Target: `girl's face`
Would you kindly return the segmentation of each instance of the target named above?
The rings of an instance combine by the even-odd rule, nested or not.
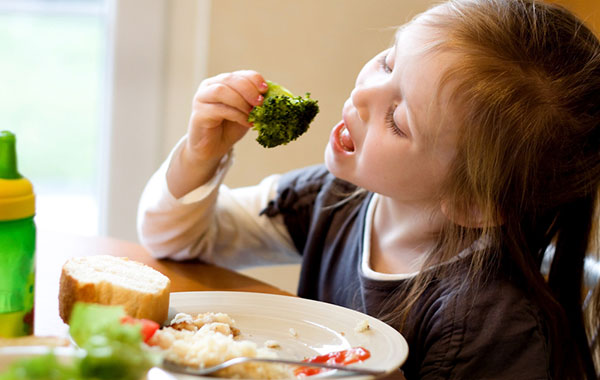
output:
[[[454,156],[456,132],[449,119],[450,111],[441,105],[447,104],[445,91],[438,91],[438,80],[453,58],[447,53],[423,54],[423,46],[435,38],[432,30],[420,25],[417,20],[406,26],[397,33],[395,45],[374,57],[363,68],[357,77],[355,87],[344,106],[342,121],[333,128],[325,153],[325,162],[331,173],[360,187],[411,204],[421,203],[432,205],[450,162]]]

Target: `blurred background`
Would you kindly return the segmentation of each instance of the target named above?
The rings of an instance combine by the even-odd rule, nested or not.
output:
[[[253,69],[297,94],[311,93],[319,102],[321,111],[305,136],[289,145],[268,149],[258,146],[253,130],[236,147],[236,161],[225,182],[232,186],[251,185],[269,174],[321,162],[331,127],[340,119],[342,105],[353,87],[356,75],[364,63],[392,42],[395,28],[437,2],[429,0],[217,0],[0,0],[0,129],[12,130],[17,136],[20,172],[33,182],[37,196],[37,226],[41,229],[88,235],[105,235],[137,242],[135,223],[137,202],[146,182],[186,131],[192,97],[201,79],[226,71]],[[600,28],[600,0],[556,0],[583,17],[597,33]]]

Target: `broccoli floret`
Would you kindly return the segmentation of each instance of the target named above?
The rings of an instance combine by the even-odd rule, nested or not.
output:
[[[259,132],[256,140],[263,146],[269,148],[284,144],[294,140],[307,131],[309,125],[319,111],[317,100],[311,99],[308,92],[304,98],[300,96],[294,96],[290,91],[279,85],[267,80],[268,89],[265,95],[263,105],[254,107],[249,116],[248,121],[254,124],[253,129]]]

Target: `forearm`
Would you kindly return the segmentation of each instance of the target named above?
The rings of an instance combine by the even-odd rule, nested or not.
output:
[[[231,162],[231,152],[218,164],[215,175],[202,186],[176,199],[167,187],[166,173],[170,163],[168,159],[148,183],[140,201],[138,216],[138,231],[140,240],[149,250],[154,257],[181,260],[196,258],[230,267],[238,267],[263,263],[288,263],[297,261],[299,257],[282,220],[258,215],[276,194],[278,177],[274,176],[264,179],[260,185],[231,190],[220,184],[223,177]]]
[[[159,258],[188,259],[198,257],[199,253],[198,245],[209,226],[217,196],[220,178],[212,178],[211,185],[207,185],[178,198],[171,194],[166,177],[171,161],[167,160],[148,182],[140,200],[138,212],[138,234],[141,242],[150,252],[153,256]],[[196,197],[194,201],[185,200]],[[197,193],[204,190],[204,194]]]
[[[166,174],[166,178],[169,191],[177,200],[193,190],[207,183],[214,176],[222,157],[211,159],[200,160],[196,159],[190,151],[187,137],[178,147],[174,152]]]

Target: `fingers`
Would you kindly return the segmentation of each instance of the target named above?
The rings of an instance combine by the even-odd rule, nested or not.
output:
[[[252,126],[247,120],[252,108],[263,103],[263,95],[268,88],[263,77],[257,72],[248,70],[222,74],[204,80],[200,85],[195,95],[188,127],[188,145],[193,156],[197,158],[208,159],[220,157],[228,151]]]
[[[232,83],[237,79],[243,78],[247,81],[258,90],[259,93],[264,93],[268,88],[264,77],[257,72],[252,70],[240,70],[230,73],[225,73],[221,74],[213,78],[218,78],[217,81],[222,80],[225,82]],[[211,81],[209,78],[208,80],[209,84]]]
[[[230,73],[221,74],[203,81],[199,88],[195,98],[196,102],[205,103],[220,103],[234,108],[247,115],[251,111],[253,107],[262,104],[263,100],[263,94],[267,89],[264,79],[261,75],[254,71],[247,70]]]
[[[194,123],[201,123],[207,128],[211,128],[218,127],[224,119],[235,123],[243,125],[249,128],[253,126],[247,121],[248,117],[248,113],[222,103],[211,103],[199,102],[194,107],[191,118]]]

